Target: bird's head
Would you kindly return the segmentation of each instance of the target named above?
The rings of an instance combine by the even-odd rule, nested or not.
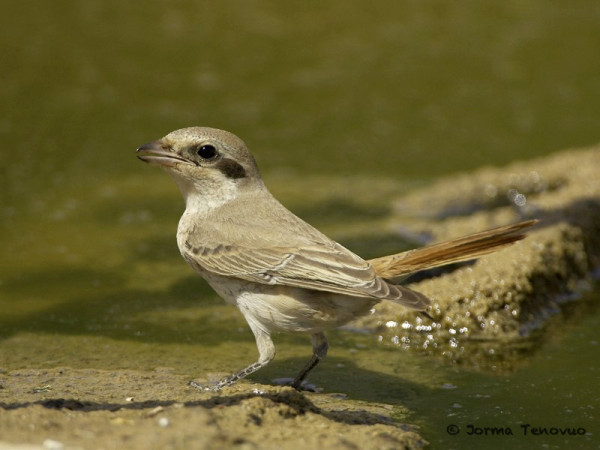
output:
[[[231,194],[237,191],[241,185],[252,186],[262,186],[262,182],[255,160],[244,142],[232,133],[218,129],[202,127],[191,127],[173,131],[161,139],[143,145],[137,149],[137,157],[145,162],[162,167],[172,175],[187,201],[189,197],[199,195],[205,197]]]

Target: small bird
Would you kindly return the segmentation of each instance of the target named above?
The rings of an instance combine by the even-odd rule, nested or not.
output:
[[[392,283],[391,279],[424,269],[475,258],[506,246],[525,237],[522,230],[532,225],[536,220],[526,221],[409,251],[366,261],[319,231],[292,213],[271,195],[261,177],[255,160],[244,142],[232,133],[214,128],[191,127],[174,131],[159,140],[143,145],[137,149],[137,157],[145,162],[162,167],[172,176],[184,196],[186,208],[178,224],[177,244],[184,259],[223,299],[239,308],[255,336],[259,357],[257,361],[212,385],[204,386],[190,381],[195,388],[217,391],[262,368],[275,357],[275,348],[270,334],[274,332],[301,332],[310,334],[313,355],[291,383],[293,387],[300,390],[307,375],[327,354],[328,345],[324,332],[342,325],[369,312],[374,305],[384,299],[418,311],[424,311],[431,302],[426,296],[408,288]]]

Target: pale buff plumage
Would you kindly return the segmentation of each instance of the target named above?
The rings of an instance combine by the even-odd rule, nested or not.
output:
[[[306,375],[327,353],[327,343],[323,332],[346,323],[356,317],[366,313],[379,301],[389,300],[415,310],[424,310],[430,302],[425,296],[408,288],[391,283],[388,279],[427,268],[474,258],[496,250],[524,237],[521,230],[535,223],[530,221],[496,229],[411,251],[366,261],[329,238],[293,214],[278,202],[265,187],[253,158],[243,141],[230,132],[208,128],[193,127],[174,131],[160,140],[138,148],[138,158],[167,169],[182,192],[186,202],[186,209],[179,223],[177,238],[179,248],[185,260],[200,273],[219,295],[239,308],[255,335],[259,353],[259,361],[213,385],[210,389],[219,389],[263,367],[275,356],[275,350],[270,335],[274,330],[310,333],[314,355],[292,383],[298,389]]]

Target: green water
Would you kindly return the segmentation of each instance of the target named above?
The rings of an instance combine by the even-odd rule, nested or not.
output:
[[[273,192],[295,212],[366,257],[402,249],[404,243],[364,232],[385,222],[391,200],[402,192],[444,174],[549,154],[556,150],[595,143],[600,140],[600,6],[593,1],[438,2],[434,1],[328,2],[118,2],[36,1],[2,3],[0,102],[0,244],[0,369],[56,366],[151,369],[167,365],[193,377],[206,372],[228,372],[244,365],[255,351],[252,336],[239,314],[216,297],[179,257],[173,236],[183,204],[169,177],[135,160],[134,148],[178,128],[194,125],[223,127],[238,134],[249,143]],[[378,345],[375,336],[362,336],[345,331],[333,332],[331,357],[311,380],[328,391],[343,391],[351,398],[407,405],[412,411],[396,410],[398,419],[419,424],[424,436],[440,448],[497,448],[527,444],[557,449],[566,446],[565,437],[447,435],[447,425],[509,427],[518,435],[521,422],[542,426],[583,426],[592,436],[568,438],[571,445],[598,446],[598,311],[593,309],[590,315],[566,326],[557,320],[557,336],[528,358],[519,370],[509,375],[481,374]],[[263,382],[295,372],[309,354],[307,338],[280,336],[277,361],[254,378]]]

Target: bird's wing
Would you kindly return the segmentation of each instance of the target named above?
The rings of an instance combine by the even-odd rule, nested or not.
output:
[[[214,274],[241,279],[261,284],[282,285],[353,296],[390,300],[415,309],[423,309],[430,302],[426,297],[409,289],[389,283],[378,275],[372,265],[329,238],[293,214],[271,197],[246,200],[242,197],[211,215],[210,220],[205,217],[193,216],[181,223],[178,238],[183,256],[192,265]]]
[[[402,293],[408,290],[399,286],[391,285],[377,275],[371,265],[340,245],[331,241],[331,246],[305,246],[301,248],[275,247],[246,248],[238,245],[219,245],[213,248],[206,247],[200,248],[186,243],[186,257],[206,271],[217,274],[263,284],[278,284],[361,297],[369,297],[396,301],[420,309],[420,299]]]

